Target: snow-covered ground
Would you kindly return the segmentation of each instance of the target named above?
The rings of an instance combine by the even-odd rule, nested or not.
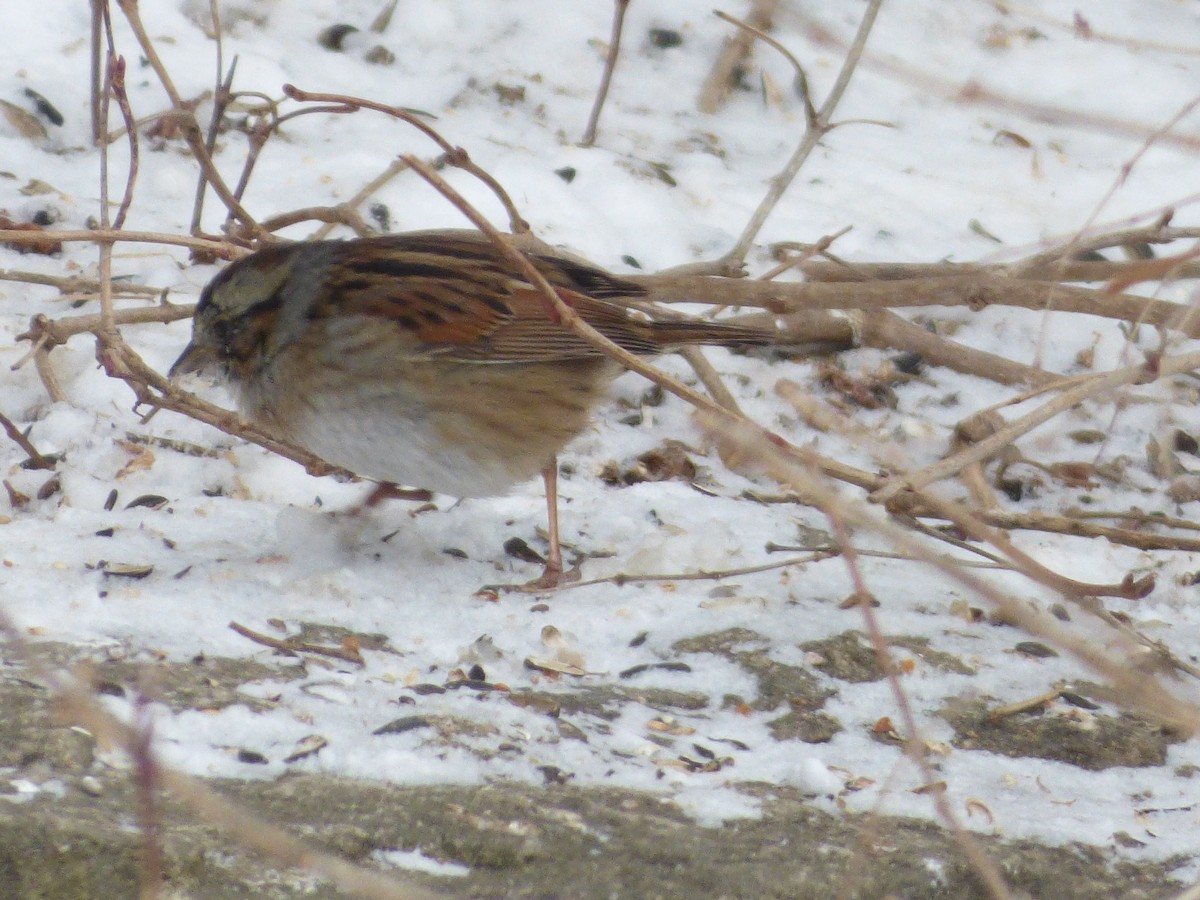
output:
[[[365,487],[309,477],[296,465],[169,412],[140,425],[127,388],[97,369],[91,338],[80,336],[51,354],[68,401],[51,403],[32,365],[8,371],[28,348],[14,340],[34,314],[70,315],[54,290],[3,280],[0,285],[0,407],[44,453],[61,453],[61,491],[35,499],[49,473],[22,469],[17,445],[0,441],[0,469],[27,506],[0,505],[0,600],[29,634],[143,661],[233,656],[294,665],[227,628],[231,621],[280,637],[312,622],[387,639],[361,666],[309,661],[306,677],[246,685],[268,707],[160,712],[159,748],[168,763],[199,774],[267,778],[292,769],[413,783],[543,780],[550,765],[582,784],[635,786],[673,797],[704,823],[758,814],[739,781],[800,785],[822,806],[933,817],[921,774],[871,726],[896,712],[886,680],[852,683],[822,675],[805,644],[864,627],[859,611],[838,606],[853,589],[842,560],[709,582],[606,583],[536,598],[508,593],[494,603],[475,595],[483,584],[529,580],[538,568],[505,555],[504,541],[519,536],[537,548],[545,511],[538,482],[491,500],[440,498],[431,512],[392,502],[349,524],[328,515],[361,500]],[[541,237],[623,273],[632,257],[647,272],[713,257],[727,249],[800,137],[804,120],[785,61],[761,47],[754,56],[776,91],[743,90],[716,116],[695,111],[698,88],[730,29],[699,3],[639,0],[629,7],[625,48],[594,148],[577,147],[600,73],[611,4],[531,0],[401,4],[383,35],[366,33],[379,1],[226,3],[226,59],[239,58],[235,88],[279,97],[284,82],[432,112],[439,130],[500,180]],[[1071,3],[1031,0],[1030,6],[896,0],[885,7],[837,118],[874,120],[837,129],[823,141],[762,233],[750,265],[766,270],[768,241],[812,241],[852,224],[834,252],[853,261],[1009,260],[1089,224],[1116,224],[1175,205],[1177,224],[1198,224],[1196,152],[1156,144],[1122,177],[1141,140],[1029,120],[1017,110],[956,105],[901,81],[873,63],[896,59],[957,86],[975,80],[1014,96],[1159,128],[1192,99],[1200,82],[1200,7],[1172,0],[1113,0],[1084,9],[1093,31],[1134,39],[1131,46],[1073,32]],[[1061,762],[951,748],[952,726],[936,714],[952,697],[1010,703],[1091,675],[1066,655],[1040,659],[1012,652],[1024,634],[962,617],[962,592],[943,577],[911,561],[864,559],[884,634],[920,638],[964,664],[960,671],[899,650],[914,666],[902,677],[955,808],[970,826],[988,833],[1100,844],[1129,859],[1197,854],[1196,740],[1174,743],[1160,765],[1090,771]],[[642,405],[646,382],[626,374],[588,432],[563,456],[563,539],[589,553],[583,576],[707,571],[773,561],[765,545],[799,543],[803,530],[828,528],[814,509],[744,500],[745,489],[777,490],[725,469],[676,400]],[[27,87],[50,99],[65,121],[33,141],[0,118],[0,207],[19,220],[47,210],[60,228],[82,228],[98,211],[98,153],[90,146],[87,3],[43,0],[36,14],[0,31],[0,98],[31,110]],[[244,202],[258,217],[346,200],[401,152],[435,153],[418,133],[379,114],[299,117],[266,147]],[[1091,490],[1095,508],[1195,513],[1171,503],[1145,461],[1148,437],[1198,431],[1193,390],[1182,383],[1137,388],[1121,408],[1092,402],[1033,434],[1021,446],[1041,462],[1097,459],[1068,435],[1084,428],[1111,431],[1099,462],[1126,461],[1124,480]],[[1196,559],[1028,532],[1018,543],[1052,568],[1098,583],[1153,569],[1158,588],[1140,602],[1105,601],[1187,660],[1200,655],[1196,588],[1179,583]],[[995,308],[924,311],[955,327],[955,339],[1063,374],[1083,371],[1076,356],[1095,344],[1095,370],[1121,365],[1130,348],[1114,321]],[[854,414],[916,468],[943,455],[954,423],[1014,391],[936,368],[898,389],[898,407]],[[837,435],[809,433],[771,387],[784,377],[821,392],[809,363],[776,364],[714,350],[711,357],[749,415],[793,440],[871,470],[871,452]],[[845,727],[824,744],[777,738],[769,725],[789,710],[754,708],[763,685],[744,655],[759,650],[774,664],[805,669],[834,693],[823,709]],[[181,142],[146,138],[129,229],[186,232],[197,171]],[[142,3],[150,32],[184,97],[198,96],[214,82],[215,46],[196,22],[207,1]],[[608,718],[547,714],[476,690],[412,691],[479,664],[489,683],[563,693],[615,688]],[[190,301],[217,270],[160,245],[118,244],[114,273]],[[611,460],[623,467],[671,437],[689,443],[708,477],[703,494],[681,480],[610,487],[597,474]],[[465,225],[460,214],[410,172],[378,191],[394,231]],[[809,39],[788,2],[773,33],[803,61],[818,99],[833,81],[841,58]],[[136,116],[164,110],[168,101],[119,15],[114,25]],[[126,328],[132,346],[164,372],[187,341],[189,322]],[[0,268],[92,274],[96,248],[74,243],[54,259],[0,248]],[[863,5],[841,2],[821,11],[827,28],[848,41]],[[222,133],[217,162],[230,180],[241,168],[246,136]],[[994,583],[1045,608],[1058,599],[1014,575],[992,574]],[[1076,505],[1081,492],[1049,481],[1027,509]],[[467,174],[446,176],[500,224],[499,204]],[[655,689],[704,696],[696,708],[662,708],[635,696]],[[415,714],[456,726],[372,735],[393,720]],[[130,441],[146,434],[221,450],[203,457]],[[699,758],[693,743],[734,761],[716,771],[689,771],[677,757]],[[340,53],[321,47],[317,35],[339,21],[359,27]],[[554,678],[523,663],[558,655],[588,672]],[[889,354],[863,349],[840,357],[851,372],[876,367]],[[102,575],[100,561],[153,566],[141,580]],[[694,638],[744,628],[736,647],[705,651]],[[121,140],[111,146],[112,194],[120,196],[127,150]],[[650,28],[677,30],[679,47],[653,46]],[[321,751],[285,763],[300,742],[318,734]],[[210,198],[205,228],[218,230],[224,211]],[[377,43],[395,54],[390,65],[366,61]],[[1187,284],[1162,289],[1163,299],[1189,300]],[[240,762],[237,749],[261,753],[265,766]],[[167,498],[164,505],[126,505],[145,494]],[[1112,715],[1057,706],[1048,715]],[[621,676],[635,665],[685,663]],[[1200,134],[1194,112],[1178,128]],[[679,358],[661,365],[689,378]],[[587,740],[564,737],[567,719]],[[191,385],[226,404],[216,387]]]

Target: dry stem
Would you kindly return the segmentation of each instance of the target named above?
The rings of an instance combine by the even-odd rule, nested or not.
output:
[[[939,779],[929,761],[915,713],[897,674],[899,670],[892,662],[888,645],[870,602],[860,602],[859,607],[879,665],[885,676],[905,728],[904,751],[923,775],[925,783],[932,783]],[[953,838],[967,857],[993,898],[1007,900],[1010,896],[1007,886],[999,870],[977,841],[962,825],[950,804],[944,791],[932,791],[931,798],[937,813],[948,826]],[[825,506],[824,510],[831,524],[836,542],[840,548],[857,594],[864,599],[872,595],[863,576],[845,523],[834,506]]]
[[[253,217],[245,210],[221,176],[208,152],[203,135],[194,113],[183,100],[177,90],[140,18],[139,0],[116,0],[136,37],[145,56],[170,99],[175,113],[180,119],[183,135],[192,150],[194,157],[204,172],[204,177],[213,188],[232,215],[253,235],[258,233],[258,228]]]
[[[697,104],[700,113],[715,114],[720,110],[733,88],[737,71],[743,66],[753,47],[755,32],[762,33],[770,28],[780,0],[755,0],[744,24],[750,27],[743,28],[725,41],[722,51],[702,85]],[[718,12],[719,17],[738,25],[738,21]]]
[[[1200,324],[1186,321],[1187,306],[1133,295],[987,274],[870,282],[819,282],[791,283],[736,280],[728,278],[650,275],[630,277],[648,290],[648,300],[664,303],[682,302],[707,303],[722,306],[758,306],[779,314],[818,309],[876,309],[933,306],[964,306],[977,311],[992,305],[1087,314],[1154,326],[1179,327],[1188,337],[1200,337]]]
[[[1130,137],[1142,140],[1153,138],[1159,143],[1171,145],[1193,153],[1200,149],[1200,135],[1174,132],[1159,135],[1160,127],[1119,117],[1083,112],[1075,109],[1037,102],[995,90],[976,80],[954,82],[889,58],[869,57],[865,64],[870,68],[911,85],[927,95],[939,97],[949,102],[984,106],[1036,121],[1096,132],[1107,137]],[[844,50],[850,45],[832,33],[826,25],[802,13],[797,13],[806,24],[809,37],[813,42],[826,47]]]
[[[339,103],[344,109],[330,111],[352,112],[362,109],[369,109],[383,113],[415,127],[442,149],[447,164],[467,171],[485,184],[496,196],[508,214],[513,233],[524,233],[529,231],[529,225],[520,215],[509,195],[492,175],[474,163],[464,148],[453,145],[420,118],[419,114],[413,111],[346,95],[303,91],[288,83],[283,89],[288,97],[299,101]],[[411,157],[401,157],[409,160],[411,165]]]
[[[580,146],[591,147],[595,142],[599,118],[606,100],[618,57],[625,15],[631,0],[614,0],[614,8],[612,28],[604,69],[594,102]]]
[[[924,469],[892,480],[871,498],[876,502],[889,503],[903,491],[914,491],[955,474],[969,463],[987,459],[1025,434],[1086,399],[1104,395],[1121,386],[1147,383],[1159,378],[1191,371],[1200,366],[1200,351],[1120,369],[1090,377],[1068,389],[1041,406],[983,439]]]
[[[781,172],[773,178],[769,190],[752,215],[735,245],[721,260],[732,268],[740,268],[753,242],[768,217],[791,184],[805,161],[821,140],[834,126],[832,116],[844,93],[857,66],[883,0],[869,0],[854,39],[847,50],[836,80],[820,109],[816,110],[808,95],[807,79],[797,63],[798,78],[802,88],[807,116],[807,127],[801,142]]]
[[[700,422],[740,455],[741,464],[766,471],[772,478],[791,489],[814,498],[823,510],[834,510],[850,527],[879,534],[911,558],[926,562],[973,593],[994,604],[1006,620],[1067,651],[1113,683],[1126,703],[1190,732],[1200,733],[1200,712],[1165,689],[1158,680],[1140,671],[1132,661],[1141,652],[1134,636],[1117,635],[1126,644],[1127,656],[1119,658],[1114,652],[1074,635],[1053,618],[1025,602],[1008,596],[977,575],[940,554],[932,552],[913,532],[874,514],[866,506],[834,491],[815,475],[817,471],[795,447],[789,452],[751,429],[741,428],[724,416],[716,416],[700,412]],[[965,520],[962,511],[938,504],[960,527]]]
[[[42,455],[8,417],[0,412],[0,424],[9,437],[22,451],[26,453],[31,467],[39,469],[51,469],[55,468],[55,463]]]
[[[224,831],[244,846],[252,849],[281,864],[305,870],[330,881],[343,890],[364,897],[382,900],[436,900],[440,895],[416,886],[402,886],[398,877],[386,877],[309,846],[277,826],[259,818],[249,811],[226,799],[198,780],[155,761],[156,782],[201,818]],[[6,634],[17,658],[23,660],[38,680],[49,687],[55,699],[57,715],[88,730],[101,744],[123,748],[136,759],[139,752],[154,754],[138,730],[106,711],[100,699],[71,675],[54,670],[39,650],[25,641],[19,627],[0,609],[0,630]]]

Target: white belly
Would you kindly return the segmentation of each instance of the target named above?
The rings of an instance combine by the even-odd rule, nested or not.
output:
[[[359,387],[352,403],[346,395],[310,391],[289,406],[286,416],[277,417],[247,396],[242,397],[244,409],[251,418],[266,422],[327,462],[367,478],[463,497],[488,497],[506,493],[513,485],[536,476],[544,462],[524,454],[501,454],[486,441],[447,440],[447,435],[472,430],[468,417],[441,409],[436,415],[410,391],[394,383],[367,389]]]

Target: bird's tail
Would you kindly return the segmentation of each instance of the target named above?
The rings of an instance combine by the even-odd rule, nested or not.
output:
[[[666,346],[679,346],[699,344],[733,347],[746,347],[765,346],[780,343],[782,336],[770,330],[716,322],[688,320],[684,321],[656,321],[653,326],[656,341]]]

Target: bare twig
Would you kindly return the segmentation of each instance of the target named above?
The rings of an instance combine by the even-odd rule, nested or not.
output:
[[[218,259],[232,259],[245,254],[246,250],[226,239],[155,232],[142,232],[104,228],[86,230],[64,230],[51,232],[55,240],[65,242],[93,242],[99,244],[121,242],[162,244],[189,248],[212,253]],[[13,229],[0,229],[0,242],[11,243],[35,243],[38,238],[38,233]],[[46,233],[42,231],[40,238],[45,239]]]
[[[124,191],[117,213],[112,222],[111,229],[118,231],[122,228],[132,203],[139,167],[139,145],[136,132],[132,126],[133,116],[125,86],[125,59],[117,56],[113,62],[111,77],[111,91],[126,124],[130,150],[129,168]],[[105,158],[107,145],[101,146],[101,160]],[[106,220],[102,218],[101,223],[102,227],[107,227]],[[111,272],[109,278],[109,289],[111,292]]]
[[[580,146],[591,147],[595,142],[599,118],[607,96],[618,57],[625,16],[630,0],[614,0],[614,8],[611,34],[603,72]]]
[[[312,475],[335,475],[348,480],[358,480],[354,474],[330,465],[312,453],[266,432],[229,411],[209,403],[181,389],[152,369],[127,345],[122,343],[105,348],[99,360],[109,376],[125,381],[133,391],[139,403],[176,412],[210,425],[228,434],[238,437],[300,464]]]
[[[968,463],[986,459],[1028,432],[1088,398],[1104,395],[1120,386],[1145,383],[1159,378],[1191,371],[1200,367],[1200,353],[1191,353],[1119,369],[1090,377],[1062,392],[1048,402],[976,443],[917,472],[890,480],[886,486],[871,497],[876,502],[889,503],[904,491],[918,491],[928,485],[957,473]]]
[[[354,663],[361,666],[366,664],[360,652],[352,647],[335,647],[310,643],[294,637],[281,639],[272,637],[252,630],[236,622],[229,622],[230,629],[256,643],[267,646],[287,655],[297,655],[301,653],[309,653],[331,657]]]
[[[851,263],[814,260],[798,263],[798,267],[809,281],[840,282],[866,282],[890,280],[910,280],[978,274],[1009,275],[1030,281],[1101,282],[1120,277],[1138,263],[1121,260],[1068,260],[1062,257],[1050,261],[1040,255],[1034,260],[1008,265],[1001,264],[943,263]],[[1191,263],[1174,270],[1177,279],[1200,279],[1200,264]]]
[[[874,282],[818,282],[792,283],[689,276],[626,276],[647,288],[649,301],[664,303],[681,302],[712,304],[722,306],[757,306],[779,314],[816,309],[876,309],[927,306],[965,306],[975,311],[993,305],[1042,310],[1052,303],[1053,309],[1180,329],[1189,337],[1200,337],[1200,324],[1186,321],[1187,306],[1138,296],[1041,281],[1028,281],[996,275],[977,275]]]
[[[650,574],[620,573],[610,576],[575,582],[564,582],[551,589],[555,593],[601,584],[613,584],[617,586],[642,583],[659,582],[715,581],[796,566],[802,566],[838,556],[842,551],[837,548],[828,548],[811,552],[803,556],[793,557],[775,562],[720,570],[683,573],[669,573]]]
[[[719,56],[702,85],[697,104],[700,113],[713,114],[719,111],[733,88],[737,71],[743,66],[751,51],[755,33],[762,33],[770,28],[780,0],[755,0],[745,20],[750,27],[741,30],[726,40]]]
[[[158,900],[162,893],[163,880],[163,851],[161,839],[161,825],[157,800],[159,785],[159,765],[153,750],[154,732],[149,700],[144,691],[139,691],[134,705],[133,743],[127,748],[134,762],[139,827],[142,833],[142,845],[139,900]]]
[[[393,159],[382,172],[366,184],[352,197],[338,206],[356,211],[359,206],[383,187],[389,181],[408,168],[407,163],[401,159]],[[309,240],[320,240],[326,238],[332,231],[337,223],[326,223],[319,228],[310,236]]]
[[[1091,213],[1080,228],[1078,234],[1065,248],[1064,256],[1069,257],[1076,255],[1074,248],[1076,241],[1081,239],[1099,217],[1112,198],[1126,181],[1138,163],[1154,144],[1167,134],[1173,131],[1182,119],[1192,112],[1200,102],[1200,94],[1194,99],[1186,104],[1154,133],[1147,136],[1130,159],[1123,164],[1106,191],[1096,202]],[[1049,317],[1043,317],[1035,359],[1040,362],[1046,342],[1049,338],[1048,332],[1050,321]],[[1110,283],[1107,290],[1114,292],[1127,288],[1132,282],[1119,285]],[[1164,276],[1157,272],[1153,277],[1157,280]],[[1164,218],[1169,217],[1170,213],[1164,213]],[[1186,260],[1180,264],[1186,264]]]
[[[97,346],[108,340],[119,339],[113,320],[112,285],[112,242],[103,242],[98,245],[99,254],[98,273],[100,308],[100,324],[97,334]],[[106,1],[102,7],[107,53],[104,90],[100,105],[102,120],[107,124],[110,98],[123,93],[125,60],[115,53],[109,8]],[[108,143],[101,143],[99,150],[99,220],[101,230],[117,232],[121,230],[120,223],[110,225],[108,179]],[[127,201],[132,199],[133,180],[136,174],[136,136],[130,134],[134,149],[131,153],[130,171],[127,178],[125,196]],[[127,206],[123,203],[120,216],[123,221]],[[127,102],[121,111],[127,114]],[[125,122],[132,120],[129,114]]]
[[[844,93],[857,66],[883,0],[869,0],[856,34],[847,51],[835,83],[814,117],[810,116],[805,133],[799,145],[781,172],[773,178],[767,194],[756,209],[733,248],[721,260],[732,266],[742,266],[751,245],[768,217],[784,194],[808,157],[825,135],[834,127],[832,116]],[[809,99],[806,103],[806,110],[811,110],[814,106]]]
[[[213,18],[217,49],[217,67],[212,111],[204,141],[206,153],[211,157],[216,148],[217,137],[220,125],[231,97],[231,90],[236,68],[236,58],[229,68],[228,74],[223,77],[223,44],[218,5],[214,0],[210,4],[210,13]],[[206,168],[200,167],[193,204],[193,210],[189,232],[195,234],[200,230],[204,203],[208,185]],[[240,201],[246,185],[243,181],[235,188],[234,195]]]
[[[299,223],[311,221],[323,222],[331,226],[340,224],[349,227],[359,238],[377,233],[362,218],[353,206],[348,203],[330,207],[311,207],[292,210],[262,221],[261,226],[266,232],[274,232]]]
[[[55,468],[55,463],[42,455],[8,417],[0,412],[0,425],[12,441],[17,444],[20,449],[27,454],[30,466],[37,469],[51,469]]]
[[[1062,381],[1061,376],[985,351],[954,342],[907,320],[883,308],[868,315],[855,311],[827,320],[815,320],[813,311],[780,316],[761,313],[729,318],[728,322],[763,328],[776,327],[799,342],[819,341],[850,346],[867,346],[887,350],[901,350],[919,354],[925,363],[984,378],[1003,384],[1051,385]]]
[[[176,88],[141,20],[138,0],[117,0],[146,57],[171,101],[176,114],[180,116],[183,134],[206,178],[228,209],[252,235],[257,233],[257,226],[253,217],[244,208],[233,194],[215,166],[205,144],[204,138],[194,113],[183,100]]]
[[[905,726],[904,745],[905,753],[922,774],[926,783],[933,783],[938,777],[928,759],[926,748],[920,737],[921,731],[907,694],[900,682],[885,638],[870,602],[863,602],[858,604],[879,665],[887,680],[897,709]],[[962,825],[943,791],[932,791],[931,798],[936,811],[949,828],[953,838],[965,854],[993,898],[1007,900],[1010,896],[1006,883],[998,868],[975,839]],[[850,539],[850,534],[834,506],[825,510],[858,596],[865,598],[871,595],[858,563],[858,557]]]
[[[99,291],[99,281],[73,275],[62,276],[0,268],[0,281],[10,281],[55,287],[64,295],[77,295],[94,294]],[[156,297],[162,294],[162,289],[147,285],[135,284],[124,281],[116,281],[113,288],[119,288],[119,293],[125,296]]]
[[[495,178],[472,161],[464,148],[453,145],[420,118],[420,114],[412,110],[387,105],[346,95],[304,91],[287,83],[282,89],[287,96],[298,101],[339,103],[345,107],[344,112],[353,112],[359,109],[369,109],[383,113],[415,127],[442,149],[447,164],[465,170],[487,185],[500,201],[509,217],[511,230],[515,233],[529,232],[529,225],[520,215],[511,199]]]
[[[717,403],[732,412],[740,414],[741,411],[736,399],[726,386],[720,376],[699,347],[693,346],[686,346],[677,351],[690,365],[705,388]]]
[[[100,94],[103,89],[103,77],[104,29],[103,22],[107,5],[106,0],[90,0],[91,7],[90,34],[90,65],[89,72],[90,106],[93,140],[94,144],[99,144],[108,124],[102,115]]]
[[[104,321],[101,315],[87,315],[61,318],[52,320],[39,313],[31,319],[29,330],[17,335],[17,340],[28,340],[34,343],[34,349],[49,350],[64,343],[72,336],[84,333],[96,333],[102,330]],[[112,313],[111,324],[116,326],[135,324],[167,323],[191,317],[195,308],[195,304],[175,305],[165,303],[158,306],[116,310]],[[32,349],[30,353],[10,367],[15,369],[23,365],[32,354]]]
[[[1036,121],[1095,132],[1110,137],[1128,137],[1143,140],[1156,134],[1160,127],[1126,119],[1033,101],[991,89],[979,81],[953,82],[891,58],[871,57],[864,63],[870,68],[907,83],[928,94],[941,97],[952,102],[998,109]],[[844,50],[847,44],[814,18],[797,13],[806,24],[810,39],[821,45]],[[1158,142],[1195,152],[1200,147],[1200,134],[1172,132],[1161,136]]]
[[[48,349],[44,348],[37,348],[33,354],[34,363],[40,379],[50,398],[53,402],[63,402],[68,399],[50,362]]]
[[[304,870],[329,881],[345,892],[373,900],[437,900],[441,895],[413,884],[406,884],[397,876],[385,876],[313,847],[212,790],[202,782],[155,760],[157,783],[197,816],[227,833],[232,839],[280,864]],[[50,688],[56,702],[56,712],[61,718],[85,728],[102,744],[123,748],[135,757],[142,738],[138,730],[108,712],[99,698],[71,675],[53,670],[41,650],[27,643],[17,625],[0,608],[0,628],[8,637],[14,656],[28,665],[36,678]],[[153,747],[148,747],[145,752],[153,758]]]
[[[897,524],[879,518],[872,511],[822,483],[806,463],[802,449],[781,447],[753,429],[740,428],[726,417],[699,412],[700,422],[723,440],[735,459],[767,472],[772,478],[800,493],[813,497],[822,509],[835,509],[849,527],[879,534],[908,555],[931,564],[948,577],[996,606],[1005,619],[1072,654],[1116,685],[1124,702],[1135,706],[1141,711],[1194,733],[1200,733],[1200,714],[1190,703],[1184,702],[1134,665],[1130,659],[1141,652],[1136,636],[1118,632],[1119,641],[1102,644],[1077,637],[1054,618],[1023,601],[1008,596],[968,568],[953,565],[954,561],[930,550],[917,535]],[[962,510],[955,510],[954,521],[962,525]],[[1128,655],[1119,658],[1116,651],[1124,644]]]
[[[1077,37],[1086,37],[1087,42],[1107,43],[1126,48],[1139,52],[1156,51],[1187,56],[1200,56],[1200,49],[1193,44],[1176,44],[1160,41],[1126,37],[1122,35],[1103,31],[1090,22],[1081,18],[1081,12],[1077,10],[1069,21],[1029,4],[1009,8],[1018,11],[1022,18],[1038,21],[1046,25],[1068,32]],[[1086,24],[1086,34],[1081,34],[1081,23]]]
[[[1141,550],[1171,550],[1195,553],[1200,552],[1200,539],[1168,535],[1161,535],[1138,530],[1099,525],[1084,521],[1072,514],[1058,516],[1040,512],[1017,512],[995,509],[975,510],[980,520],[991,526],[1007,530],[1029,530],[1089,538],[1100,538],[1113,543]],[[1130,513],[1120,517],[1133,519],[1141,524],[1180,528],[1196,528],[1195,524],[1173,520],[1169,517],[1144,516],[1139,518]]]

